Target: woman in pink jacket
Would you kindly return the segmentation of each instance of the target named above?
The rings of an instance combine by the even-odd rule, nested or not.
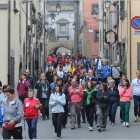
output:
[[[123,122],[123,126],[129,127],[129,113],[131,102],[130,104],[131,96],[131,88],[129,82],[129,80],[127,79],[123,79],[122,82],[122,86],[119,87],[118,90],[119,88],[120,102],[120,107],[122,110],[122,116]]]

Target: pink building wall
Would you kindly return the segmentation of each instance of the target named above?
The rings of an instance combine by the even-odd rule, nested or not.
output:
[[[92,5],[94,4],[98,4],[98,0],[84,0],[84,8],[83,6],[84,12],[84,21],[86,21],[87,27],[85,30],[87,30],[88,35],[87,38],[88,43],[90,47],[91,55],[98,56],[99,52],[99,41],[97,42],[94,41],[94,30],[99,30],[99,22],[93,19],[92,10]],[[89,30],[93,30],[93,32],[89,32]]]

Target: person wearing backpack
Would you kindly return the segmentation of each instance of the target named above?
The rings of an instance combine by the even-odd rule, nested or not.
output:
[[[120,79],[122,75],[122,72],[119,66],[118,67],[118,63],[119,62],[115,61],[114,66],[111,66],[111,76],[115,81],[115,85],[117,88],[120,82]]]
[[[23,103],[25,99],[26,97],[27,99],[28,94],[27,96],[28,87],[30,86],[30,82],[26,79],[26,74],[24,73],[22,74],[17,86],[17,91],[19,96],[19,100]]]

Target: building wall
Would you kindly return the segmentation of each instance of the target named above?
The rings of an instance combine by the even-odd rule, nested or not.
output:
[[[137,50],[138,52],[137,47],[137,43],[140,42],[140,35],[134,35],[133,32],[134,30],[131,26],[131,45],[130,46],[132,51],[131,52],[132,56],[131,54],[132,62],[132,79],[136,77],[136,73],[135,75],[137,68],[138,70],[138,66],[137,63],[138,59]],[[140,1],[131,1],[131,18],[130,16],[131,20],[134,16],[139,16],[140,10],[140,6],[139,8],[140,2]],[[128,63],[130,63],[129,60],[128,58]]]
[[[84,43],[85,42],[83,47],[85,48],[89,48],[85,50],[88,51],[86,54],[90,54],[90,56],[98,56],[99,54],[99,42],[95,42],[94,39],[94,30],[98,30],[99,28],[99,22],[93,19],[93,16],[91,11],[92,7],[91,9],[92,4],[98,4],[98,0],[84,0],[84,21],[86,21],[86,25],[87,25],[84,29],[84,37],[87,37],[84,39]]]
[[[2,82],[4,84],[8,82],[7,76],[8,74],[8,64],[7,66],[8,60],[8,39],[7,41],[8,35],[8,17],[7,19],[8,15],[8,9],[4,10],[0,9],[0,19],[2,19],[0,23],[0,32],[1,30],[0,37],[0,50],[1,48],[0,55],[0,67],[1,65],[0,72],[0,79]],[[1,4],[8,4],[7,0],[1,0],[0,3]]]

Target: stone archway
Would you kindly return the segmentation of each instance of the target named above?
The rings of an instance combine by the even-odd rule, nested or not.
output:
[[[49,42],[47,48],[47,54],[52,53],[56,54],[58,50],[58,49],[62,48],[63,50],[63,48],[69,50],[70,53],[74,53],[74,42],[66,42],[68,43],[63,42],[59,42],[53,43],[54,42]],[[64,51],[65,51],[65,50],[64,49]]]

